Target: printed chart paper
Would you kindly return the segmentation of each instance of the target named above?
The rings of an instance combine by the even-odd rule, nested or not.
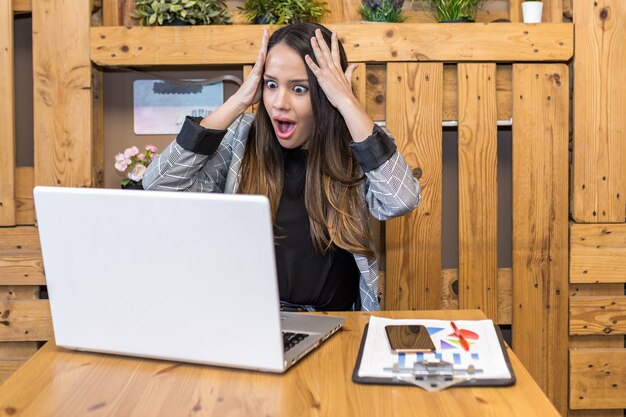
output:
[[[359,377],[393,378],[391,370],[385,370],[393,367],[394,363],[398,362],[401,367],[412,368],[415,362],[438,359],[452,363],[455,369],[466,369],[470,364],[483,371],[474,375],[476,379],[510,379],[511,375],[508,368],[492,320],[460,320],[455,322],[461,333],[470,345],[470,349],[466,352],[461,345],[451,326],[449,321],[442,320],[402,319],[390,319],[372,316],[369,322],[367,336],[358,373]],[[425,325],[437,351],[433,353],[403,353],[397,354],[392,351],[387,338],[385,330],[385,325]]]

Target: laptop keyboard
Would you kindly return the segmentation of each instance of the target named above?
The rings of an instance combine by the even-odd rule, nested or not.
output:
[[[306,339],[310,335],[302,333],[284,332],[283,331],[284,352],[287,352],[299,343]]]

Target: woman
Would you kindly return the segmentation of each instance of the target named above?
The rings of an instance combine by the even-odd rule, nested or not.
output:
[[[276,257],[281,307],[285,310],[378,310],[378,266],[373,248],[368,212],[381,221],[409,212],[420,203],[420,188],[389,135],[371,120],[352,93],[350,80],[356,65],[348,66],[345,52],[336,35],[320,24],[302,23],[282,27],[270,36],[266,29],[263,35],[261,49],[249,77],[232,97],[205,118],[187,118],[177,138],[148,168],[143,181],[144,189],[260,194],[270,199],[276,242]],[[247,108],[263,99],[255,115],[243,114]]]

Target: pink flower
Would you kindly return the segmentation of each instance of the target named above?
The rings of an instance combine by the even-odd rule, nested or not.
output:
[[[137,164],[128,175],[129,178],[134,181],[138,182],[142,180],[146,170],[146,166],[139,164]]]
[[[153,153],[154,153],[158,152],[158,148],[154,145],[150,144],[146,145],[145,146],[145,150],[150,151]]]
[[[138,148],[135,146],[130,147],[132,148],[128,148],[124,151],[124,155],[128,158],[129,158],[138,154],[139,152]]]
[[[130,162],[130,160],[126,158],[124,154],[120,153],[115,156],[116,164],[115,162],[115,167],[118,171],[123,172],[127,169],[128,165]]]
[[[140,161],[144,161],[146,159],[146,155],[143,153],[137,155],[137,159]]]

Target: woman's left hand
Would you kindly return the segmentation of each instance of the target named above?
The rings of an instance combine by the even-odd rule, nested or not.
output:
[[[316,77],[319,84],[329,101],[334,107],[339,109],[341,105],[348,100],[351,101],[355,100],[352,90],[351,79],[354,71],[358,65],[354,64],[349,65],[345,72],[342,71],[338,45],[337,34],[333,32],[331,40],[331,47],[330,50],[324,39],[320,30],[318,28],[315,32],[315,37],[311,38],[311,44],[318,64],[315,63],[309,55],[305,55],[305,61]]]

